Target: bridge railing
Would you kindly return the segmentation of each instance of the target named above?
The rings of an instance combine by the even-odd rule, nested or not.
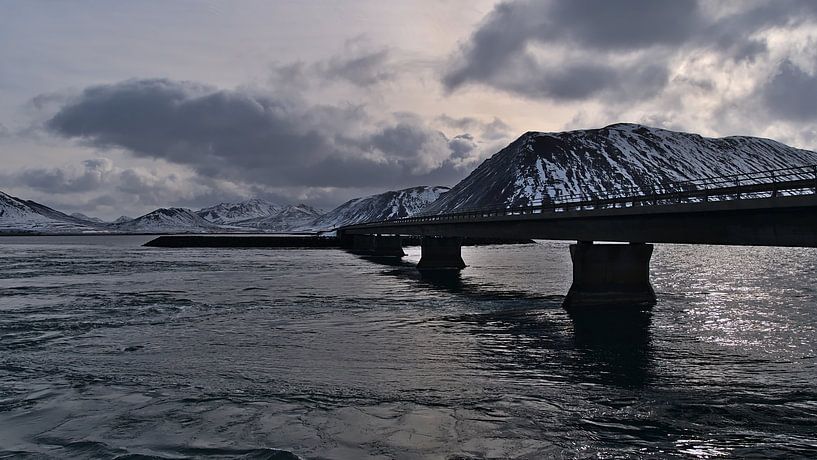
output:
[[[625,186],[600,192],[567,194],[530,201],[524,205],[487,208],[463,209],[444,214],[420,214],[410,217],[392,220],[365,223],[356,225],[391,223],[427,223],[447,221],[458,221],[489,217],[513,215],[534,214],[640,206],[651,206],[671,204],[738,200],[817,193],[817,165],[804,166],[711,177],[645,186]]]

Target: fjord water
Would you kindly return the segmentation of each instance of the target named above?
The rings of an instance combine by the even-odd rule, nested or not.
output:
[[[817,253],[814,249],[656,245],[651,274],[659,303],[650,312],[570,315],[559,307],[571,279],[567,242],[462,248],[468,268],[456,279],[423,279],[415,270],[420,248],[409,247],[403,262],[386,264],[334,250],[168,249],[139,247],[148,237],[9,237],[0,241],[0,457],[126,457],[375,458],[520,457],[795,457],[817,456],[817,295]]]

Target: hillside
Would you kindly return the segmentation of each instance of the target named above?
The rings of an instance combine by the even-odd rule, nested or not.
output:
[[[721,138],[708,138],[695,134],[670,131],[633,124],[616,124],[604,128],[553,133],[528,132],[484,162],[440,199],[425,209],[423,213],[441,213],[468,209],[501,206],[519,206],[568,194],[592,193],[624,187],[636,187],[646,190],[655,185],[690,179],[817,164],[817,153],[790,147],[773,140],[740,136]]]

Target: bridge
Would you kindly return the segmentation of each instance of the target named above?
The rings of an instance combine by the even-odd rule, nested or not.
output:
[[[805,166],[683,181],[652,187],[620,187],[599,192],[553,197],[519,206],[460,210],[446,214],[428,215],[350,225],[338,229],[338,236],[352,251],[373,256],[402,257],[401,235],[422,236],[422,255],[417,268],[424,271],[446,271],[459,270],[465,267],[460,254],[462,238],[552,239],[577,241],[569,247],[573,264],[573,283],[564,302],[566,308],[619,305],[649,306],[655,303],[656,297],[649,280],[649,265],[654,243],[817,247],[817,165]],[[614,242],[627,244],[595,244],[595,242]]]

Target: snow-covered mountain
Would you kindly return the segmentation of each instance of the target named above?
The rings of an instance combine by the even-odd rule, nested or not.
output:
[[[277,215],[286,207],[284,206],[259,199],[251,199],[234,203],[223,203],[210,207],[204,208],[196,212],[197,215],[210,222],[218,224],[232,224],[253,219],[261,219]]]
[[[16,231],[47,232],[84,232],[98,230],[99,226],[94,222],[84,220],[65,214],[43,205],[29,200],[23,200],[0,192],[0,231],[5,232]]]
[[[739,136],[720,138],[708,138],[695,134],[677,132],[634,124],[615,124],[604,128],[553,133],[528,132],[484,162],[467,177],[421,213],[430,214],[502,206],[520,206],[569,194],[591,194],[623,187],[637,187],[647,190],[651,187],[684,180],[806,165],[817,164],[817,153],[790,147],[769,139]]]
[[[391,219],[411,216],[438,199],[448,191],[449,187],[439,186],[420,186],[396,191],[391,191],[376,195],[350,200],[315,220],[308,227],[317,230],[330,230],[340,226],[363,222]]]
[[[321,215],[323,211],[303,204],[282,206],[257,199],[253,199],[238,203],[224,203],[197,211],[181,208],[161,208],[135,219],[123,216],[110,223],[78,213],[68,215],[32,201],[25,201],[0,192],[0,232],[29,232],[52,233],[82,232],[145,233],[203,233],[226,232],[284,232],[302,229]]]
[[[78,213],[72,213],[70,216],[81,220],[101,224],[105,223],[106,222],[101,219],[96,217],[91,217],[81,213],[76,212]]]
[[[129,221],[111,225],[111,229],[119,232],[136,233],[190,233],[217,232],[225,229],[225,228],[204,219],[191,210],[183,208],[161,208],[147,214]]]
[[[251,228],[269,232],[283,232],[299,230],[309,226],[315,219],[323,215],[325,211],[303,204],[298,205],[288,205],[283,207],[275,213],[269,216],[251,219],[235,222],[234,225],[244,228]]]
[[[136,219],[122,217],[111,224],[98,223],[83,215],[70,216],[35,202],[22,200],[0,192],[0,231],[68,232],[103,231],[130,233],[227,232],[280,232],[314,230],[330,230],[347,224],[477,208],[522,205],[577,193],[591,194],[626,187],[638,187],[647,190],[655,186],[689,179],[817,164],[817,153],[790,147],[773,140],[749,137],[706,138],[695,134],[676,132],[633,124],[616,124],[604,128],[554,133],[528,132],[486,161],[454,187],[415,187],[351,200],[327,213],[304,205],[284,206],[257,199],[234,203],[224,203],[194,212],[180,208],[159,209]]]

